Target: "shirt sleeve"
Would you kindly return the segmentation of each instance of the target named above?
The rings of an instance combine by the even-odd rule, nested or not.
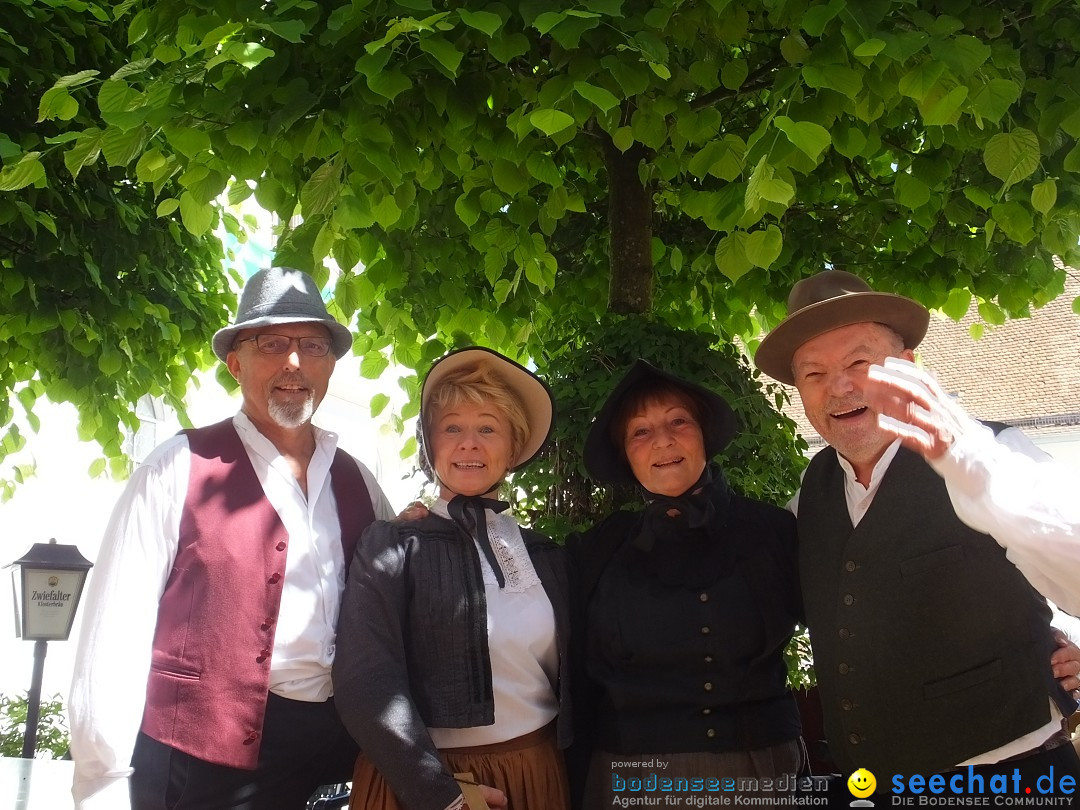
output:
[[[1040,593],[1072,615],[1080,614],[1080,496],[1080,470],[1066,463],[1055,461],[1020,431],[1012,427],[998,434],[971,418],[948,452],[930,464],[944,478],[956,515],[971,528],[991,535],[1006,551],[1007,557]]]
[[[357,547],[343,599],[339,620],[336,653],[332,671],[335,704],[346,728],[378,769],[404,807],[454,807],[463,792],[441,763],[437,750],[411,696],[409,673],[405,645],[410,587],[406,546],[398,542],[391,526],[377,521],[366,530]]]
[[[376,520],[393,520],[397,514],[371,471],[360,461],[356,460],[357,465],[360,470],[371,499],[373,509]]]
[[[135,472],[114,509],[87,585],[68,710],[75,772],[72,793],[79,810],[122,810],[129,807],[130,760],[142,719],[158,605],[175,558],[190,461],[186,437],[179,436],[162,445]]]

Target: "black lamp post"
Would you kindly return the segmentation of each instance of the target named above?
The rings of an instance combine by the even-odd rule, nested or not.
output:
[[[17,637],[35,641],[33,676],[28,699],[27,716],[22,758],[33,758],[39,721],[41,684],[48,640],[68,640],[87,574],[93,563],[85,559],[74,545],[57,544],[54,538],[47,543],[37,543],[21,558],[11,563]]]

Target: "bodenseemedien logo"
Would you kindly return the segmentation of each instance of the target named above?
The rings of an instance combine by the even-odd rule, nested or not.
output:
[[[877,785],[876,778],[873,773],[864,768],[859,768],[850,775],[847,783],[849,791],[855,799],[848,806],[853,807],[875,807],[874,803],[867,798],[875,792]]]

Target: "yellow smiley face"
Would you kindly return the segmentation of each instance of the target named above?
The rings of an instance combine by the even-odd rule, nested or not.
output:
[[[865,798],[871,795],[876,790],[876,779],[872,772],[864,768],[860,768],[851,774],[848,780],[848,787],[851,794],[858,798]]]

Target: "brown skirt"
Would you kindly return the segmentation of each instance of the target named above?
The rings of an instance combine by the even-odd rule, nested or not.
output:
[[[567,810],[569,806],[569,792],[563,756],[556,745],[555,726],[553,722],[543,728],[512,740],[492,745],[440,750],[440,754],[450,773],[471,773],[476,782],[498,788],[507,795],[509,810]],[[355,765],[349,806],[351,810],[403,810],[392,790],[365,754],[361,752]]]

